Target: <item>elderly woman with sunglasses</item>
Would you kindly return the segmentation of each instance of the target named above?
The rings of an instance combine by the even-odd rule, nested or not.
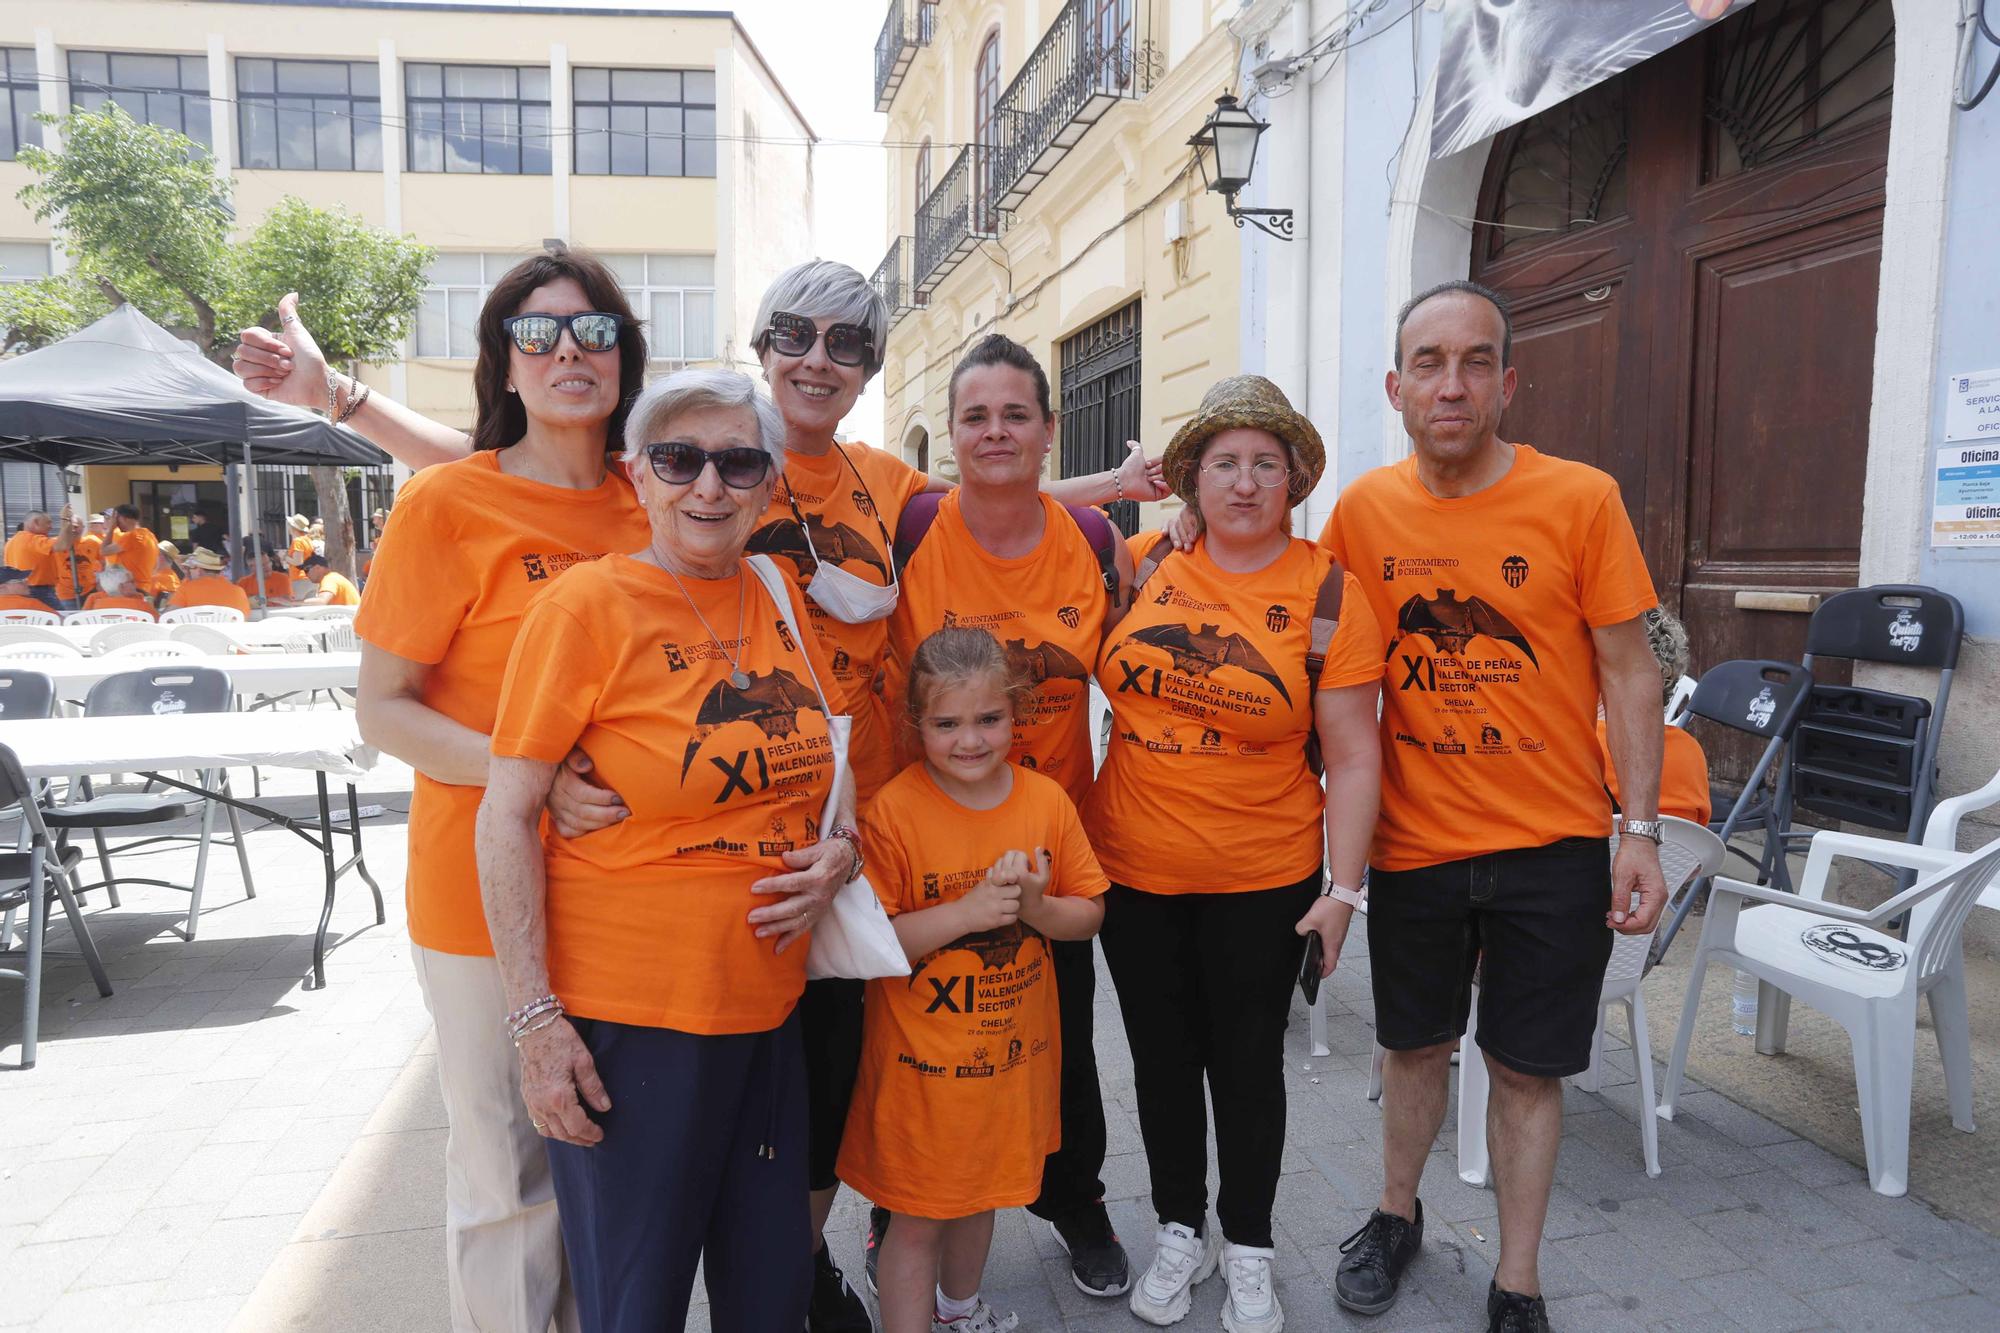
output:
[[[829,660],[805,624],[797,586],[771,568],[768,583],[743,557],[776,483],[784,427],[748,376],[724,370],[683,370],[653,385],[632,408],[625,459],[649,528],[643,542],[570,573],[527,610],[506,671],[477,838],[479,874],[522,1065],[522,1099],[546,1131],[572,1276],[586,1329],[639,1332],[683,1327],[697,1263],[703,1263],[715,1328],[799,1329],[811,1287],[802,1257],[808,1237],[803,1050],[796,1004],[805,984],[805,948],[790,948],[822,913],[814,894],[786,894],[763,925],[745,920],[745,905],[784,865],[782,851],[817,838],[846,879],[860,868],[850,809],[820,828],[833,779]],[[577,838],[541,834],[543,807],[562,760],[582,745],[603,776],[631,793],[632,814],[615,828]]]

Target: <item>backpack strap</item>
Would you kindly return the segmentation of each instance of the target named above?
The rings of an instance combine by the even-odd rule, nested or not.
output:
[[[1064,505],[1064,507],[1091,546],[1096,556],[1107,599],[1115,603],[1119,588],[1116,562],[1117,550],[1123,539],[1119,531],[1100,510],[1087,506]]]
[[[1172,554],[1174,549],[1173,539],[1164,532],[1159,533],[1136,564],[1131,593],[1135,601],[1139,591],[1168,556]]]
[[[893,545],[893,557],[896,565],[898,578],[906,577],[909,564],[936,519],[943,493],[924,492],[912,497],[905,505],[900,517]]]
[[[1344,588],[1344,568],[1334,560],[1319,587],[1314,604],[1305,663],[1309,686],[1308,698],[1317,693],[1327,654],[1338,626]]]

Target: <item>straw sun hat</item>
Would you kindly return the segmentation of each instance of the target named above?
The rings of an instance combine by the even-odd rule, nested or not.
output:
[[[289,529],[302,533],[308,531],[311,525],[309,520],[301,514],[296,514],[287,518],[286,522]]]
[[[213,572],[218,572],[226,569],[227,565],[221,556],[208,548],[197,546],[186,559],[184,563],[190,566]]]
[[[1293,473],[1287,488],[1289,502],[1295,506],[1313,489],[1325,467],[1325,450],[1321,436],[1311,422],[1294,410],[1282,390],[1265,377],[1247,374],[1225,378],[1208,389],[1196,414],[1174,435],[1163,456],[1164,477],[1171,488],[1187,504],[1195,507],[1200,458],[1206,445],[1215,435],[1235,428],[1251,428],[1268,432],[1291,447]]]

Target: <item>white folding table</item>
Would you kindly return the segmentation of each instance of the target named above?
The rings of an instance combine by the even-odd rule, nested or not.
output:
[[[356,689],[361,655],[356,652],[267,655],[220,655],[198,658],[135,661],[127,658],[40,659],[17,664],[17,669],[47,675],[55,684],[58,699],[82,700],[91,688],[106,677],[136,670],[158,671],[181,663],[220,670],[228,675],[240,703],[264,696],[316,690]]]
[[[313,950],[314,989],[325,987],[325,944],[338,880],[350,870],[356,871],[373,892],[378,925],[387,921],[381,890],[365,863],[355,779],[373,767],[378,753],[362,741],[354,715],[344,712],[177,714],[0,722],[0,744],[12,749],[29,779],[70,778],[110,772],[143,773],[156,782],[252,813],[298,836],[321,852],[325,877],[324,898]],[[258,766],[289,768],[314,772],[317,796],[318,827],[260,804],[180,781],[175,772]],[[345,780],[351,856],[338,861],[328,785],[329,774]]]
[[[351,620],[354,612],[359,608],[338,606],[323,603],[309,605],[265,606],[263,614],[266,619],[301,620],[330,620],[338,623],[343,620]],[[346,616],[337,614],[344,611]]]
[[[282,646],[295,642],[308,646],[320,645],[329,631],[341,622],[285,619],[254,622],[229,622],[206,624],[204,628],[217,631],[241,647],[250,648]],[[90,652],[93,637],[107,626],[97,625],[67,625],[48,628],[85,653]]]

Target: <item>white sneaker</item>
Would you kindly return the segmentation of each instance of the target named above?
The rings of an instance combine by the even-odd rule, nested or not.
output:
[[[1222,1327],[1230,1333],[1280,1333],[1284,1323],[1283,1313],[1275,1294],[1272,1271],[1273,1249],[1224,1244],[1221,1253],[1221,1264],[1229,1290],[1221,1313]]]
[[[1013,1312],[1002,1318],[981,1298],[969,1315],[948,1322],[938,1319],[934,1313],[932,1324],[932,1333],[1009,1333],[1019,1327],[1019,1316]]]
[[[1190,1309],[1192,1288],[1215,1272],[1218,1256],[1217,1228],[1210,1226],[1206,1240],[1184,1225],[1176,1223],[1161,1226],[1156,1236],[1156,1248],[1150,1268],[1133,1287],[1129,1300],[1129,1308],[1137,1318],[1158,1326],[1167,1326],[1182,1320]]]

